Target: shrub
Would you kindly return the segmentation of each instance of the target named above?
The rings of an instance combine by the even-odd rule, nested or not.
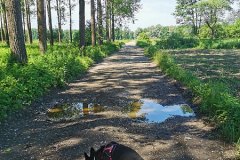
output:
[[[192,48],[197,47],[199,43],[199,40],[196,38],[191,37],[189,38],[184,37],[180,34],[176,33],[172,33],[169,37],[165,39],[161,39],[156,42],[156,46],[157,44],[158,48],[163,49],[175,49]]]
[[[139,34],[137,38],[137,44],[136,45],[143,48],[147,47],[151,45],[151,41],[149,36],[144,32],[143,32]]]
[[[0,63],[1,68],[0,69],[0,120],[4,119],[11,113],[29,105],[35,99],[40,96],[52,87],[61,86],[65,85],[65,83],[86,72],[86,71],[93,63],[93,61],[98,61],[108,55],[112,52],[118,49],[118,46],[113,44],[106,44],[102,46],[92,47],[87,47],[85,56],[81,56],[78,47],[63,45],[59,46],[55,46],[49,50],[45,55],[40,55],[38,51],[38,47],[28,47],[29,55],[29,63],[23,66],[18,64],[8,62],[5,60]],[[5,56],[6,58],[9,56]]]
[[[137,41],[136,45],[142,48],[144,48],[150,46],[149,42],[148,42],[144,40],[137,40]]]
[[[201,39],[199,44],[198,48],[205,49],[239,49],[240,47],[240,40],[238,39],[223,39],[225,40],[217,39]]]
[[[146,48],[145,49],[145,53],[144,51],[145,56],[147,56],[151,58],[152,58],[158,49],[157,46],[153,45],[150,46]]]

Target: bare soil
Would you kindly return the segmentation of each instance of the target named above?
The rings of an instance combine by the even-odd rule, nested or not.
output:
[[[98,148],[103,145],[111,141],[115,141],[121,143],[130,147],[137,151],[145,160],[166,160],[170,159],[183,160],[193,159],[200,160],[207,160],[236,159],[235,154],[234,146],[223,142],[215,132],[214,128],[205,123],[199,116],[189,118],[179,117],[172,118],[162,123],[152,123],[140,122],[130,118],[122,112],[123,107],[134,101],[145,98],[154,100],[163,105],[183,104],[189,103],[185,93],[187,91],[179,84],[162,73],[148,58],[144,57],[142,49],[135,47],[133,43],[130,43],[118,52],[107,58],[102,62],[92,67],[86,75],[69,84],[63,89],[55,89],[35,102],[32,106],[14,115],[8,120],[0,125],[0,160],[18,159],[55,160],[72,160],[83,159],[83,152],[89,152],[90,147]],[[46,112],[50,107],[60,103],[71,103],[74,102],[79,102],[98,103],[108,108],[103,112],[70,120],[54,122],[48,119]],[[192,108],[196,111],[197,107]]]

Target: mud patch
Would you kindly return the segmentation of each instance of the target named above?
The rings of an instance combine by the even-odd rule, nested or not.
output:
[[[55,121],[66,120],[71,120],[97,113],[102,112],[104,111],[106,107],[99,105],[101,104],[97,104],[89,103],[91,104],[85,103],[80,102],[78,103],[73,103],[69,104],[69,103],[64,104],[60,104],[56,105],[51,108],[48,109],[46,114],[49,120]]]
[[[134,102],[133,102],[128,106],[124,108],[123,112],[126,113],[127,113],[128,117],[133,118],[131,119],[136,119],[150,123],[156,123],[154,122],[160,123],[165,121],[170,118],[178,116],[185,117],[194,117],[195,115],[194,111],[193,111],[189,105],[185,104],[174,105],[168,106],[164,106],[155,102],[155,101],[148,99],[141,99],[141,100]]]

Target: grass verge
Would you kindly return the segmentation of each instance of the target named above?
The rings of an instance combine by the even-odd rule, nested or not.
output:
[[[41,55],[38,50],[38,46],[36,45],[27,46],[28,56],[29,60],[28,64],[24,65],[13,63],[11,61],[9,50],[7,47],[0,48],[1,52],[0,53],[1,60],[0,65],[0,121],[4,119],[12,113],[29,105],[38,97],[44,94],[48,90],[52,87],[63,86],[67,83],[65,82],[72,80],[76,77],[86,72],[91,65],[95,62],[97,62],[120,48],[121,44],[109,44],[111,43],[100,46],[92,47],[87,47],[86,49],[79,52],[78,46],[68,45],[57,45],[52,48],[51,47],[45,55]]]
[[[169,54],[165,52],[159,50],[153,46],[146,49],[145,54],[153,59],[163,71],[167,74],[180,82],[191,90],[195,97],[193,101],[197,100],[200,106],[200,111],[209,117],[217,126],[224,137],[226,139],[231,142],[237,142],[239,149],[240,133],[240,102],[237,98],[230,94],[229,90],[224,84],[220,83],[211,82],[211,81],[207,82],[203,82],[198,78],[188,71],[184,69],[175,63],[174,58]]]

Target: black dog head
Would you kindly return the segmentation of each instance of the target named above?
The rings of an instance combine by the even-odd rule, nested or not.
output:
[[[86,152],[84,152],[85,160],[98,160],[102,159],[102,154],[104,147],[105,146],[101,146],[100,149],[99,148],[96,152],[93,147],[92,149],[91,147],[90,152],[90,158]]]
[[[92,147],[90,150],[90,157],[88,156],[86,152],[84,152],[85,160],[95,160],[95,155],[96,153],[94,149]]]
[[[90,155],[89,157],[86,152],[85,154],[84,152],[85,160],[110,160],[108,159],[120,160],[124,159],[125,160],[143,160],[143,159],[137,152],[130,148],[126,146],[119,144],[115,142],[112,142],[104,146],[102,146],[97,150],[95,151],[92,147],[90,150]]]

